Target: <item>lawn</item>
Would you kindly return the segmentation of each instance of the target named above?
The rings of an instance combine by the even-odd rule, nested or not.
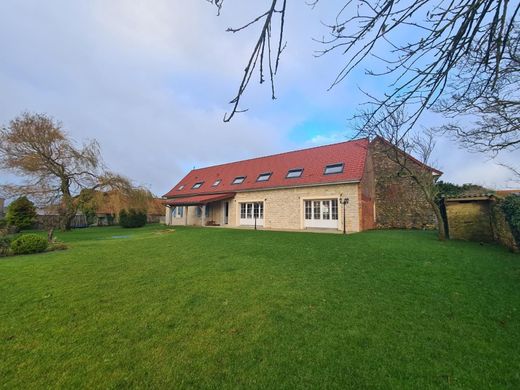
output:
[[[326,234],[187,228],[165,233],[159,225],[140,229],[100,228],[84,229],[58,235],[71,246],[67,251],[0,259],[0,386],[7,388],[249,388],[475,388],[520,388],[520,257],[496,246],[459,242],[438,242],[432,232],[406,231],[376,231],[346,236]]]

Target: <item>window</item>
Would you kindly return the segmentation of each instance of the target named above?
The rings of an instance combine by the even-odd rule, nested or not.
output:
[[[177,208],[177,214],[178,218],[182,218],[183,216],[184,207],[182,206],[178,207]]]
[[[259,182],[268,181],[270,178],[272,174],[273,173],[261,173],[258,177],[256,181]]]
[[[337,199],[333,199],[332,201],[331,199],[332,216],[332,220],[338,220],[338,201]]]
[[[309,220],[312,219],[312,205],[311,201],[305,201],[305,219]]]
[[[213,184],[212,186],[214,187],[218,186],[221,182],[222,181],[221,179],[217,179]]]
[[[319,224],[315,225],[307,225],[305,226],[324,227],[332,227],[338,220],[338,199],[328,199],[324,200],[306,200],[304,203],[304,217],[307,222],[319,221]]]
[[[179,191],[183,189],[184,189],[185,185],[180,185],[178,188]]]
[[[301,176],[303,171],[302,167],[297,169],[293,169],[289,170],[286,176],[286,178],[297,178]]]
[[[321,202],[319,201],[314,201],[314,218],[315,220],[319,220],[321,217],[320,208]]]
[[[246,177],[244,176],[240,176],[238,177],[237,177],[233,180],[232,184],[239,184],[243,183]]]
[[[334,174],[341,173],[343,172],[344,164],[342,163],[338,163],[336,164],[326,165],[324,172],[325,175],[330,174]]]
[[[322,202],[323,208],[323,219],[325,220],[329,220],[330,218],[330,201],[327,200]]]
[[[203,182],[199,182],[195,183],[192,187],[192,189],[198,189],[205,183]]]
[[[177,207],[173,207],[171,214],[172,212],[172,218],[176,218],[177,212]]]
[[[196,217],[200,218],[202,215],[202,208],[199,206],[197,206],[195,210],[196,210]]]
[[[205,217],[208,218],[209,218],[210,214],[210,206],[208,205],[206,205],[205,210]]]
[[[243,219],[260,219],[260,220],[264,218],[264,206],[263,202],[256,202],[252,203],[240,203],[240,218]]]

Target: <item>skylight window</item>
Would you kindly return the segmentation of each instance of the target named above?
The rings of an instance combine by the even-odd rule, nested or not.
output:
[[[258,182],[262,182],[267,181],[269,180],[272,174],[272,173],[268,172],[270,173],[261,173],[258,177],[256,181]]]
[[[221,182],[222,181],[221,179],[217,179],[213,184],[212,186],[214,187],[218,186]]]
[[[180,190],[184,189],[185,185],[180,185],[178,188],[178,190]]]
[[[244,176],[240,176],[238,177],[237,177],[233,180],[232,184],[239,184],[243,183],[246,177]]]
[[[205,183],[203,182],[199,182],[195,183],[192,187],[192,189],[198,189]]]
[[[296,178],[301,177],[302,173],[303,173],[303,169],[301,168],[297,168],[299,169],[292,169],[287,172],[286,178]]]
[[[332,174],[342,173],[343,172],[344,164],[342,163],[338,163],[334,164],[331,164],[326,166],[324,172],[325,175]]]

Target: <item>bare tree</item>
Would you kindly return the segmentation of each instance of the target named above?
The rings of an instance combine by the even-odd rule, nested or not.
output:
[[[9,196],[21,194],[29,196],[36,201],[40,207],[49,206],[57,207],[59,216],[60,227],[66,230],[70,229],[72,221],[78,210],[79,202],[76,196],[84,189],[130,188],[131,184],[127,179],[109,172],[104,167],[102,162],[98,143],[94,140],[77,147],[62,129],[62,124],[43,114],[24,113],[10,122],[8,126],[0,129],[0,168],[10,171],[24,178],[24,182],[20,184],[3,185],[1,189]]]
[[[405,129],[406,114],[402,109],[390,113],[384,112],[375,117],[372,111],[361,112],[359,116],[362,120],[359,125],[360,132],[371,139],[378,139],[380,147],[375,151],[381,154],[397,167],[396,175],[403,180],[410,180],[415,184],[422,194],[424,199],[431,208],[436,220],[439,240],[446,240],[446,232],[439,204],[439,188],[436,184],[436,180],[440,177],[440,172],[430,167],[432,153],[435,147],[435,134],[430,128],[420,132],[411,133]],[[381,117],[385,118],[384,122]]]
[[[520,3],[507,0],[422,0],[410,1],[388,0],[344,0],[337,3],[338,10],[334,21],[325,25],[328,30],[328,36],[317,41],[325,46],[317,55],[338,53],[346,57],[345,62],[333,79],[330,88],[337,86],[356,69],[370,61],[370,68],[365,71],[370,76],[387,76],[393,80],[383,96],[375,96],[366,92],[369,102],[376,102],[376,107],[368,117],[364,115],[356,118],[371,124],[377,119],[379,124],[385,122],[394,113],[407,106],[410,114],[403,118],[406,130],[410,130],[424,111],[433,108],[440,98],[449,98],[453,102],[461,101],[460,107],[465,114],[468,110],[464,102],[465,95],[456,92],[460,90],[476,91],[483,96],[492,95],[510,61],[507,47],[518,45],[519,33],[515,26],[520,7]],[[239,28],[228,30],[235,32],[261,24],[258,40],[249,59],[237,94],[233,99],[231,113],[223,119],[228,122],[240,109],[239,104],[256,68],[260,73],[260,82],[264,81],[264,67],[269,67],[274,98],[274,81],[283,47],[285,17],[287,8],[285,0],[266,0],[266,12]],[[474,103],[483,111],[490,105],[486,100],[474,99]],[[224,0],[206,0],[217,6],[220,14]],[[273,46],[271,40],[276,26],[278,45]],[[488,137],[495,138],[493,127],[488,127]],[[320,0],[312,0],[307,3],[314,8]],[[505,129],[501,128],[497,130],[499,138]],[[461,133],[462,138],[472,135]],[[281,16],[275,20],[276,13]]]
[[[285,19],[287,0],[273,0],[266,11],[247,23],[237,28],[228,28],[227,32],[237,33],[246,29],[256,24],[261,24],[260,34],[247,63],[237,94],[230,102],[233,107],[230,114],[224,116],[224,122],[229,122],[236,113],[247,111],[239,107],[240,100],[251,80],[256,68],[258,68],[260,85],[265,82],[265,76],[267,73],[271,86],[271,96],[273,100],[276,99],[275,94],[275,86],[274,79],[279,67],[280,58],[285,46],[283,42]],[[223,0],[206,0],[216,5],[220,14],[223,3]],[[279,31],[275,34],[273,30],[275,22],[278,22]],[[275,16],[279,16],[276,21]]]
[[[452,79],[451,89],[452,93],[447,99],[441,99],[434,109],[455,120],[441,128],[448,133],[456,136],[463,146],[473,150],[496,154],[505,149],[513,150],[520,147],[520,60],[519,41],[510,40],[506,45],[506,49],[503,54],[503,65],[498,69],[479,62],[486,56],[482,47],[474,46],[466,60],[459,65],[461,72]],[[497,52],[496,46],[501,42],[492,42],[493,52]],[[488,59],[489,63],[494,64],[497,60],[493,57]],[[492,72],[498,72],[497,77],[493,77]]]

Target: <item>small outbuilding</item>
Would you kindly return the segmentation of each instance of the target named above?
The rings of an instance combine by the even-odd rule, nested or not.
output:
[[[515,252],[519,250],[519,246],[514,237],[501,206],[501,197],[496,194],[476,194],[444,198],[444,203],[446,215],[446,223],[449,238],[462,240],[482,242],[496,242],[506,247]]]
[[[453,239],[487,242],[494,242],[491,211],[491,204],[494,198],[493,194],[477,194],[445,198],[445,203],[448,226],[449,237]]]

